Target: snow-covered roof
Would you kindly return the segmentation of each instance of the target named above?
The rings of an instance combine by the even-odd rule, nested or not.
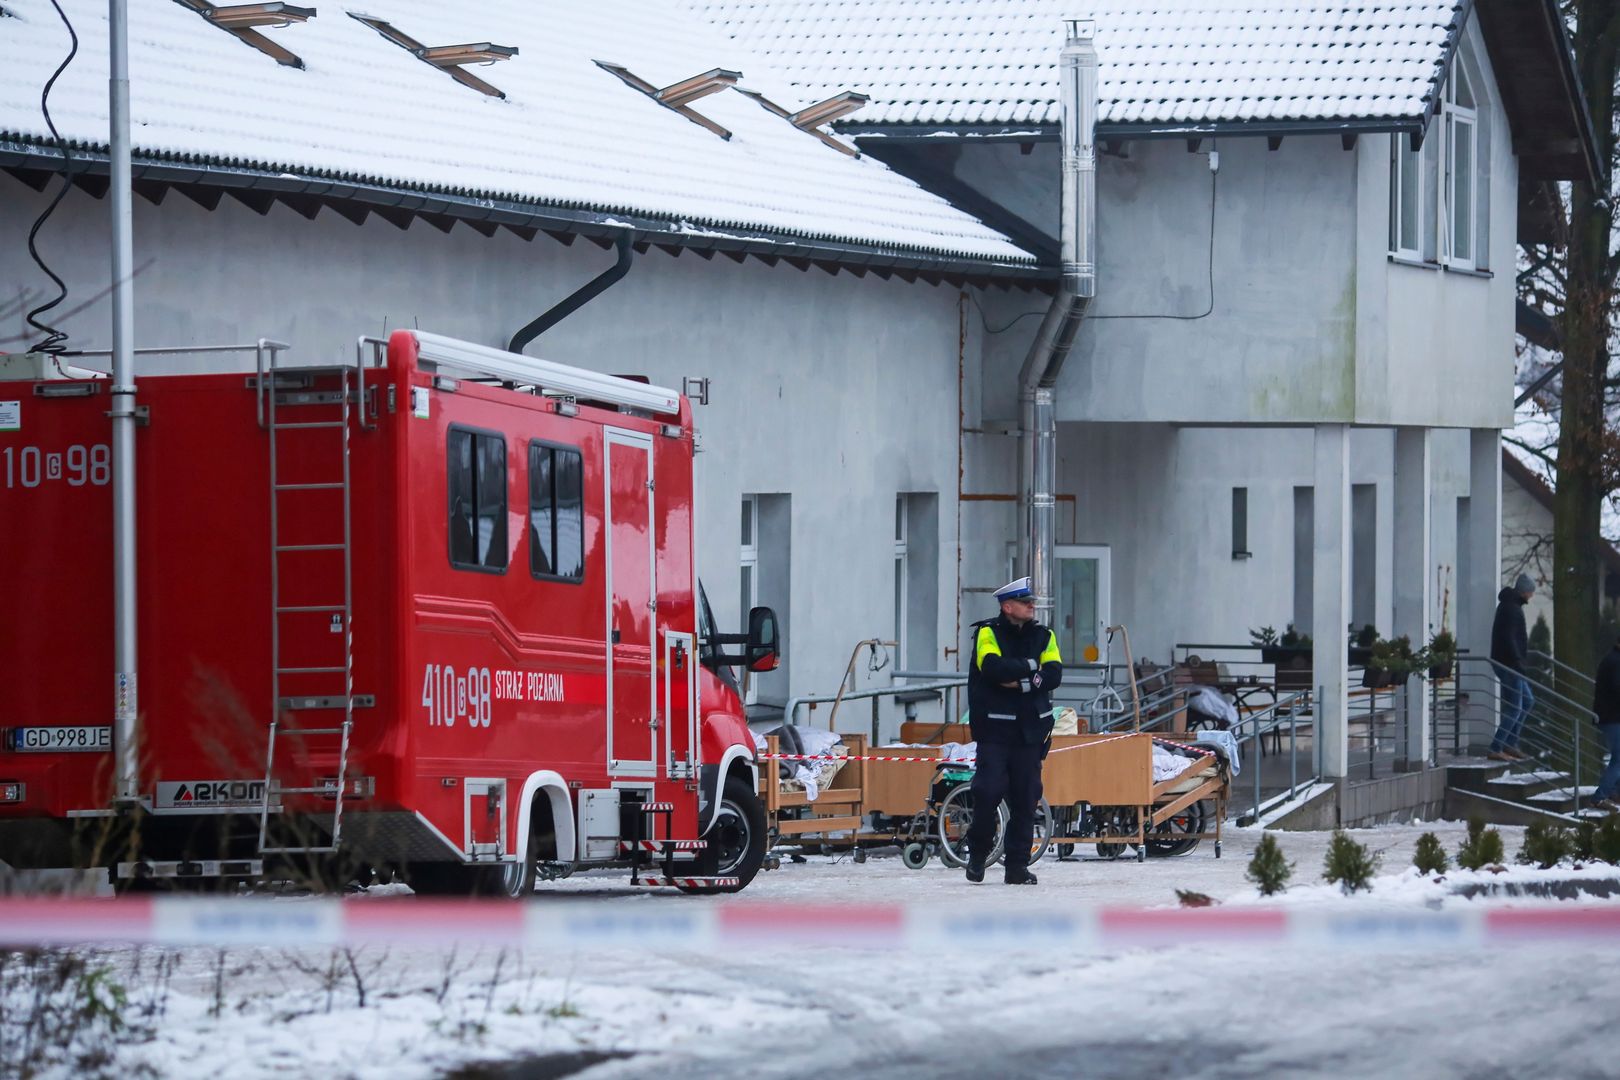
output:
[[[1418,117],[1446,59],[1449,30],[1467,4],[1462,0],[1104,0],[1076,4],[1069,0],[682,0],[787,74],[801,95],[818,99],[847,88],[870,94],[873,102],[850,119],[850,125],[1056,125],[1057,62],[1065,15],[1095,19],[1100,60],[1101,124],[1178,125],[1264,121],[1331,121]]]
[[[704,97],[691,107],[733,134],[726,140],[623,82],[596,62],[618,63],[656,88],[717,68],[741,71],[740,87],[757,91],[791,111],[815,101],[770,78],[759,59],[700,19],[655,0],[594,0],[587,4],[492,0],[471,4],[426,0],[366,0],[351,11],[382,19],[428,47],[488,41],[520,50],[512,60],[469,70],[505,92],[504,101],[462,85],[337,6],[316,2],[317,15],[306,23],[260,31],[303,61],[303,68],[284,66],[178,2],[143,0],[131,5],[130,59],[134,149],[138,157],[318,176],[483,199],[508,200],[672,220],[686,233],[760,234],[1002,264],[1028,265],[1034,259],[998,233],[871,158],[848,157],[734,88]],[[0,140],[38,144],[50,140],[40,109],[40,90],[68,49],[68,35],[47,0],[4,0],[0,21]],[[59,130],[78,147],[104,148],[107,142],[108,16],[103,0],[61,0],[80,38],[79,53],[50,95],[51,113]]]

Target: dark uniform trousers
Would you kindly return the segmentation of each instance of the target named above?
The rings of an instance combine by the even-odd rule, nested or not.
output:
[[[977,766],[971,786],[974,812],[968,835],[969,851],[986,856],[993,846],[998,804],[1006,801],[1009,811],[1004,853],[1004,867],[1008,872],[1027,869],[1034,841],[1034,812],[1042,796],[1042,768],[1045,746],[1041,744],[987,742],[980,740],[977,745]]]

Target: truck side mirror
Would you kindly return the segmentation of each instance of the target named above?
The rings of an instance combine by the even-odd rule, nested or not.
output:
[[[774,670],[779,663],[779,639],[777,617],[770,607],[756,607],[750,610],[744,662],[750,671],[763,672]]]

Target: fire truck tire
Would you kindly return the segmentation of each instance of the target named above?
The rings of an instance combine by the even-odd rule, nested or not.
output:
[[[731,777],[726,780],[714,821],[705,837],[710,843],[699,863],[707,876],[736,878],[739,883],[734,886],[681,886],[682,891],[700,894],[736,892],[746,887],[761,869],[766,852],[767,826],[763,809],[755,791],[744,781]]]

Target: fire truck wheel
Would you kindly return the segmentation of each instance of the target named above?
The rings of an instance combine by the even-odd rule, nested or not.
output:
[[[714,822],[705,837],[710,843],[698,865],[704,868],[704,876],[731,877],[739,880],[736,886],[682,887],[682,891],[697,893],[736,892],[747,886],[757,874],[765,859],[767,827],[764,812],[756,793],[749,785],[733,777],[726,781]]]

